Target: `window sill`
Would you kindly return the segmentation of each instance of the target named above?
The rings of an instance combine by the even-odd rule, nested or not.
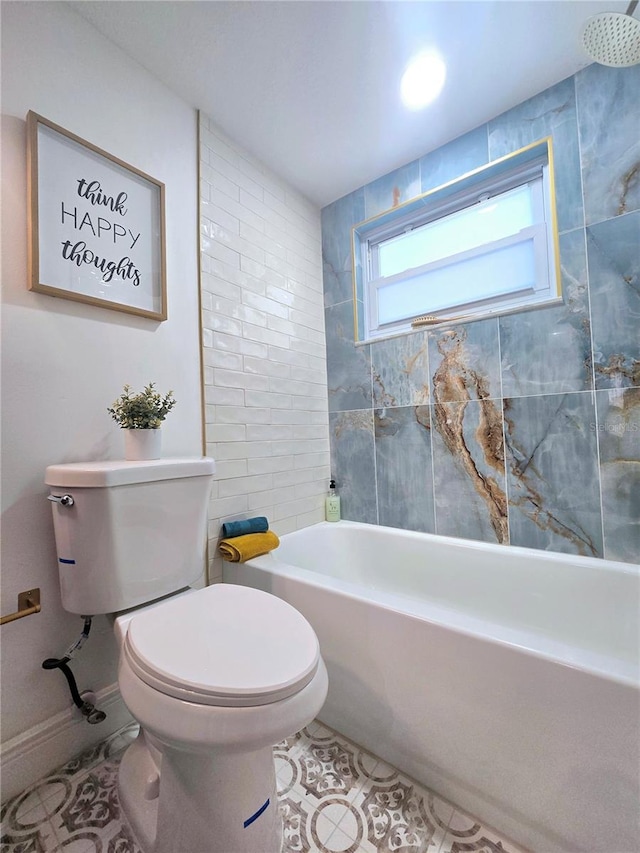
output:
[[[533,304],[508,308],[491,310],[473,315],[466,315],[456,318],[444,319],[439,322],[422,326],[414,329],[407,328],[354,342],[356,347],[432,330],[438,330],[443,328],[471,323],[495,317],[506,316],[558,306],[564,304],[562,297],[556,297]]]

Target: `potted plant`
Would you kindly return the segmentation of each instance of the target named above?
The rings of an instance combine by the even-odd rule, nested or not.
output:
[[[131,461],[160,459],[161,437],[160,427],[167,415],[175,405],[176,401],[171,390],[164,396],[155,390],[155,383],[149,383],[140,393],[132,394],[130,385],[125,385],[122,393],[107,410],[125,433],[125,459]]]

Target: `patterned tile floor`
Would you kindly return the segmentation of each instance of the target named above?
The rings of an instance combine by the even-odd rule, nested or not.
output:
[[[336,733],[316,721],[274,749],[284,841],[282,853],[462,853],[467,850],[482,853],[524,853],[514,844]],[[140,849],[120,809],[117,792],[117,769],[123,751],[137,733],[137,726],[131,725],[79,756],[2,806],[0,853],[140,853]],[[188,851],[184,853],[203,853],[207,851]]]

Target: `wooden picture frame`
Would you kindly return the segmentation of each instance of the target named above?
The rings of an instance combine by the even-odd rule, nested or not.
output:
[[[29,243],[29,290],[124,312],[160,321],[167,320],[165,237],[165,188],[163,183],[30,110],[27,117],[28,161],[28,187],[30,204]]]

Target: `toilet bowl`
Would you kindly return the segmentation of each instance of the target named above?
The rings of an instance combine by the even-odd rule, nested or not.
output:
[[[124,702],[141,725],[141,735],[128,749],[121,763],[119,778],[120,801],[145,853],[280,853],[282,833],[278,810],[272,746],[300,729],[317,715],[327,694],[327,677],[315,633],[304,617],[280,598],[247,587],[219,584],[175,596],[116,618],[115,627],[121,643],[119,683]]]

